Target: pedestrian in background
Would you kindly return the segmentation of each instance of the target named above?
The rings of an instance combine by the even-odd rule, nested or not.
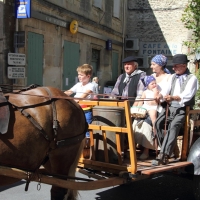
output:
[[[98,81],[99,81],[98,77],[93,77],[92,82],[92,83],[94,86],[94,92],[95,94],[99,94],[99,86]],[[93,97],[94,99],[98,99],[98,95],[94,95]]]

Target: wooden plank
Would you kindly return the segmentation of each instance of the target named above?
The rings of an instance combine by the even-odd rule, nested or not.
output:
[[[108,151],[107,147],[107,143],[106,132],[104,131],[102,131],[103,140],[104,150],[105,162],[109,163]]]
[[[95,157],[94,143],[93,130],[88,131],[90,132],[90,145],[92,155],[91,158],[93,160],[97,159]]]
[[[118,102],[118,107],[123,107],[124,109],[125,105],[124,102]]]
[[[106,178],[105,177],[98,175],[97,175],[93,173],[89,173],[88,171],[78,168],[77,169],[76,171],[81,173],[89,177],[90,179],[91,177],[98,180],[102,180]]]
[[[150,175],[162,172],[171,170],[180,168],[188,166],[192,164],[191,162],[186,162],[187,161],[183,162],[171,163],[167,165],[164,165],[156,166],[152,169],[141,171],[141,173],[146,175]]]
[[[53,177],[54,176],[49,176],[41,174],[31,174],[31,180],[29,181],[33,181],[47,184],[68,189],[77,190],[92,190],[109,187],[123,184],[127,182],[126,179],[115,177],[107,179],[100,180],[87,182],[77,182],[70,180],[65,180]],[[27,179],[27,171],[25,171],[17,169],[12,168],[0,167],[0,174],[6,176],[21,179]],[[40,177],[40,181],[39,179]]]
[[[101,130],[101,126],[97,125],[89,124],[89,128],[87,129],[100,130]]]
[[[89,101],[85,100],[79,100],[79,104],[82,105],[80,104],[84,105],[97,106],[99,105],[99,102],[97,101],[93,101],[87,100]]]
[[[101,126],[101,130],[107,131],[118,132],[122,132],[122,128],[120,127],[104,126]]]
[[[196,110],[191,110],[190,109],[189,114],[199,114],[200,112],[200,110],[198,109],[194,109]]]
[[[125,113],[126,123],[128,131],[127,134],[128,132],[128,138],[130,154],[131,171],[129,171],[133,174],[135,174],[137,170],[137,160],[136,153],[135,148],[136,150],[135,144],[135,140],[133,132],[131,116],[130,112],[130,108],[129,101],[125,101],[124,104],[125,102]]]
[[[99,106],[116,106],[116,108],[118,104],[116,103],[118,102],[111,102],[107,101],[109,102],[105,102],[101,101],[103,102],[99,102]]]
[[[80,164],[85,164],[90,165],[92,169],[92,166],[96,166],[101,167],[114,169],[122,171],[127,171],[127,166],[120,165],[116,164],[107,163],[103,162],[90,160],[88,159],[80,158],[79,160]],[[83,165],[81,165],[82,168]]]
[[[124,127],[122,127],[122,133],[128,133],[128,129]]]
[[[200,120],[195,120],[194,122],[194,126],[200,126]],[[194,133],[195,135],[195,132]]]
[[[118,132],[116,132],[116,142],[117,148],[118,160],[118,164],[121,165],[122,165],[122,155],[121,146],[120,133]]]
[[[189,146],[188,147],[189,143],[189,139],[188,135],[189,131],[189,115],[190,107],[188,106],[186,106],[186,114],[185,114],[186,116],[184,129],[183,142],[182,147],[181,160],[184,161],[187,159],[187,155]]]

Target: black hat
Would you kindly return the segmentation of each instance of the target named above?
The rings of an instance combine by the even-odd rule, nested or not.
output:
[[[128,63],[126,62],[136,61],[137,63],[137,58],[134,57],[134,56],[130,56],[125,58],[122,60],[122,63]]]
[[[187,59],[187,55],[183,54],[177,54],[173,56],[172,64],[186,64],[190,61]]]

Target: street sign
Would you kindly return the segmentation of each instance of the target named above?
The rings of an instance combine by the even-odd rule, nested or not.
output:
[[[25,78],[25,67],[8,67],[8,78],[13,79],[21,78]]]
[[[13,53],[8,53],[8,64],[11,65],[25,65],[26,59],[26,55],[25,54]]]
[[[18,18],[30,18],[31,16],[31,0],[15,0],[15,17]]]

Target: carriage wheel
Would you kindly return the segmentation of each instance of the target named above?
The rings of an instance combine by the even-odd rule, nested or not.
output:
[[[194,175],[193,178],[193,191],[195,199],[195,200],[199,200],[200,198],[200,175]]]

